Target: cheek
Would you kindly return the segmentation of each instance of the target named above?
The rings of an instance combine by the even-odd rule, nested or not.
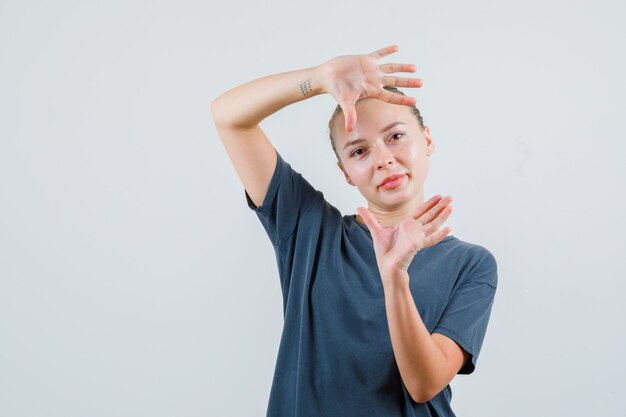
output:
[[[419,164],[425,155],[425,150],[423,150],[414,144],[406,144],[408,145],[401,148],[400,151],[400,156],[404,163],[408,164],[413,165]]]
[[[355,164],[350,167],[348,172],[351,179],[354,184],[359,187],[366,185],[370,182],[371,178],[371,170],[364,164]]]
[[[350,170],[351,176],[357,177],[361,177],[365,175],[369,170],[369,165],[365,163],[363,162],[365,161],[356,161],[350,165]]]
[[[412,168],[414,175],[423,175],[428,169],[428,158],[426,154],[426,148],[417,146],[411,146],[406,148],[403,154],[405,158],[405,163],[409,165]]]

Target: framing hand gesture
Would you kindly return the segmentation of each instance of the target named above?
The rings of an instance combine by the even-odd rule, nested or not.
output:
[[[421,205],[416,215],[406,218],[396,225],[391,227],[385,227],[379,224],[376,218],[368,209],[360,207],[357,210],[365,222],[372,236],[377,262],[381,276],[384,282],[396,276],[400,273],[406,273],[416,253],[422,249],[440,243],[452,229],[449,227],[439,230],[441,226],[450,215],[452,211],[452,197],[448,196],[443,198],[437,195]]]
[[[378,65],[376,61],[392,53],[398,51],[399,47],[395,44],[368,54],[340,56],[327,61],[322,65],[324,77],[325,91],[335,99],[341,107],[344,113],[346,131],[351,132],[356,125],[357,118],[355,104],[358,99],[367,97],[376,98],[393,104],[413,106],[416,102],[415,98],[393,93],[384,89],[383,86],[406,87],[422,87],[422,80],[418,78],[405,78],[394,76],[388,76],[384,74],[403,72],[416,72],[414,64],[403,64],[391,63]]]

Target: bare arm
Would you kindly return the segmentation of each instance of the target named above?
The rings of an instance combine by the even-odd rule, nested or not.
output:
[[[256,127],[262,120],[286,106],[320,94],[324,92],[321,80],[321,65],[313,67],[286,72],[269,75],[246,83],[230,90],[215,99],[212,104],[212,112],[215,123],[218,128],[225,125],[233,128],[248,129]]]
[[[322,93],[320,78],[320,66],[271,75],[244,84],[225,93],[213,101],[211,109],[217,131],[232,163],[248,194],[257,207],[261,205],[267,192],[276,163],[277,157],[273,146],[259,125],[260,122],[268,116],[288,105]]]
[[[417,402],[427,402],[447,386],[470,356],[456,342],[444,335],[435,333],[430,335],[418,311],[410,290],[408,268],[417,251],[438,244],[451,231],[449,227],[439,229],[452,212],[451,197],[435,196],[420,206],[414,215],[391,227],[383,227],[368,209],[358,208],[372,235],[377,262],[384,289],[386,312],[391,340],[395,358],[403,381],[412,398]]]
[[[462,349],[456,342],[446,336],[436,333],[430,334],[419,314],[411,293],[408,283],[408,277],[401,279],[387,280],[384,290],[386,311],[394,355],[403,380],[412,398],[417,402],[425,402],[430,400],[446,387],[469,358],[469,354]]]
[[[346,115],[345,120],[346,130],[350,131],[356,123],[356,113],[354,105],[359,98],[371,97],[397,104],[414,105],[415,98],[395,94],[383,89],[384,85],[407,87],[421,87],[421,80],[383,75],[396,72],[415,72],[414,66],[407,64],[388,64],[378,65],[375,61],[399,49],[395,44],[368,54],[341,56],[332,59],[318,66],[266,76],[249,82],[228,91],[212,101],[211,111],[218,134],[236,171],[251,199],[257,206],[261,205],[267,192],[276,163],[277,157],[273,146],[259,125],[262,120],[286,106],[323,93],[329,93],[341,105]]]

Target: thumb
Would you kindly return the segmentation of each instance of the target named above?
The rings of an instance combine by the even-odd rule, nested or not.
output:
[[[383,228],[382,227],[374,215],[366,208],[358,207],[357,210],[363,219],[367,226],[370,232],[375,232]]]

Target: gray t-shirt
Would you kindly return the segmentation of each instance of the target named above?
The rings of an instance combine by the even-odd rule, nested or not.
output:
[[[262,206],[257,208],[245,192],[248,206],[256,212],[275,249],[283,298],[284,323],[267,412],[267,417],[336,417],[455,416],[450,406],[452,393],[449,385],[430,401],[423,403],[414,402],[403,384],[393,353],[386,314],[384,292],[375,257],[371,235],[367,227],[356,220],[355,215],[343,215],[334,207],[278,154],[278,161]],[[410,288],[418,311],[427,329],[450,337],[472,356],[458,374],[469,374],[473,372],[484,339],[497,286],[497,264],[491,253],[481,246],[461,241],[453,236],[447,236],[443,241],[416,254],[409,268]]]

